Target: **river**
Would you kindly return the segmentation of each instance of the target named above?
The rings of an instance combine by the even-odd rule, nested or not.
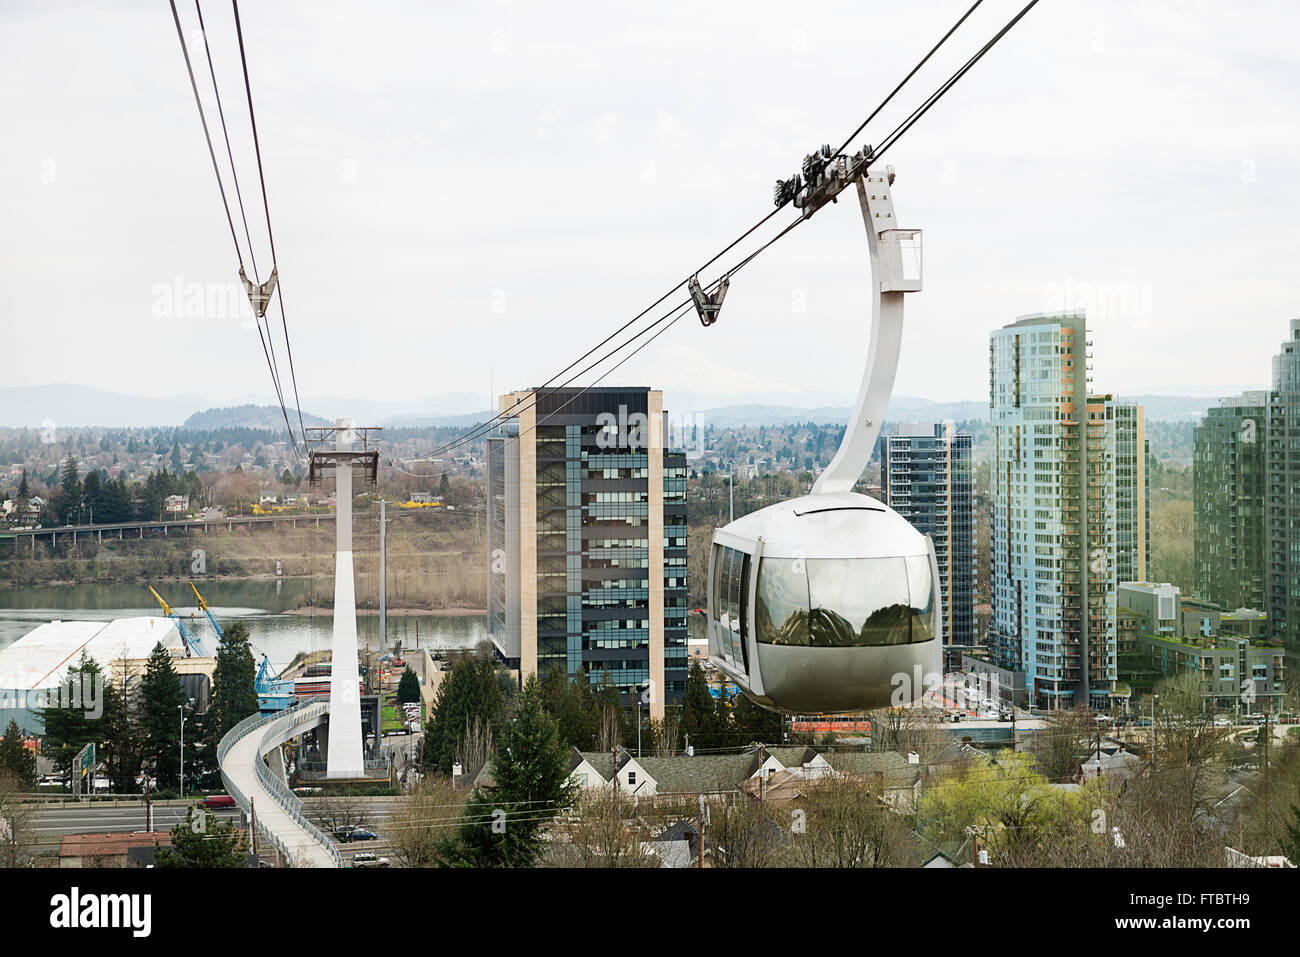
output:
[[[291,610],[308,608],[313,589],[311,579],[272,579],[211,581],[197,583],[219,623],[245,621],[256,657],[266,653],[277,670],[285,667],[297,653],[328,649],[332,630],[332,609],[320,609],[314,614],[289,614]],[[0,649],[42,624],[54,619],[107,621],[122,617],[162,615],[145,584],[106,583],[0,587]],[[471,648],[487,637],[486,618],[483,614],[388,616],[388,645],[401,638],[404,648],[450,649]],[[167,582],[154,586],[184,619],[194,615],[194,631],[214,650],[217,636],[200,610],[195,606],[190,588],[185,582]],[[379,616],[357,615],[360,646],[379,649]]]

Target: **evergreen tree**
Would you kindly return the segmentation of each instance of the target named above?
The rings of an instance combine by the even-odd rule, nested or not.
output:
[[[501,727],[505,718],[504,705],[497,676],[497,671],[491,653],[476,655],[475,662],[479,684],[477,716],[494,728]]]
[[[242,622],[236,622],[226,627],[217,651],[211,700],[204,722],[205,745],[214,748],[228,731],[245,718],[259,711],[258,697],[255,688],[256,666],[249,644],[247,626]]]
[[[421,753],[423,768],[450,775],[457,751],[463,743],[467,728],[477,719],[483,722],[495,733],[503,721],[504,709],[498,681],[490,659],[465,656],[460,659],[439,686],[426,727]]]
[[[682,731],[695,739],[697,747],[722,746],[714,744],[711,739],[717,728],[716,711],[705,674],[698,660],[693,660],[688,675],[682,711]]]
[[[420,698],[420,685],[415,672],[408,665],[404,670],[398,685],[396,694],[399,704],[410,702],[418,702]]]
[[[140,720],[142,757],[156,777],[158,788],[174,788],[179,784],[180,757],[179,753],[181,717],[180,709],[185,705],[185,694],[170,655],[160,642],[155,647],[149,659],[140,687]]]
[[[97,755],[114,793],[124,794],[135,792],[141,767],[138,687],[133,687],[128,675],[122,674],[119,686],[107,685],[105,689],[105,704]]]
[[[103,514],[101,510],[101,482],[99,474],[93,469],[87,473],[83,486],[83,502],[86,507],[86,519],[92,519],[96,512],[100,513],[101,523],[103,519]]]
[[[78,475],[76,458],[70,453],[63,467],[61,475],[61,514],[65,524],[69,521],[76,522],[81,508],[83,487]]]
[[[544,709],[556,720],[562,739],[566,745],[584,751],[593,750],[599,726],[599,716],[585,671],[580,669],[577,676],[572,681],[561,669],[554,669],[548,675],[541,690]]]
[[[1300,800],[1290,806],[1292,820],[1283,822],[1285,833],[1279,840],[1279,845],[1282,852],[1293,864],[1300,866]]]
[[[501,730],[497,751],[490,766],[495,786],[484,792],[476,791],[467,804],[459,835],[464,863],[480,866],[524,867],[534,865],[544,845],[543,828],[548,821],[573,802],[577,788],[569,779],[568,749],[560,737],[556,723],[543,707],[541,686],[535,675],[528,677],[512,720]]]
[[[79,661],[70,667],[59,688],[51,690],[51,698],[40,714],[43,724],[43,752],[54,759],[56,770],[66,772],[79,752],[90,742],[100,743],[101,722],[93,717],[94,707],[93,700],[100,692],[100,688],[107,690],[98,664],[83,651]]]
[[[187,809],[186,819],[172,828],[170,849],[156,844],[155,868],[238,868],[246,866],[247,846],[242,828],[233,822],[223,822],[209,810],[195,804]]]
[[[171,468],[174,473],[179,473],[183,465],[183,460],[178,440],[173,445],[170,457]]]
[[[730,717],[731,731],[731,742],[738,746],[746,746],[755,742],[770,745],[781,744],[783,729],[783,719],[780,714],[763,708],[755,704],[745,695],[741,694],[735,698]]]
[[[625,734],[625,721],[626,717],[621,694],[608,670],[602,670],[598,680],[597,689],[594,695],[595,713],[597,728],[597,746],[603,749],[623,744],[628,739]]]
[[[22,474],[18,494],[19,499],[25,499],[30,497],[30,492],[26,467],[23,467]]]
[[[24,746],[24,737],[16,721],[11,718],[0,741],[0,774],[10,774],[19,780],[24,788],[35,788],[36,762],[34,754]]]

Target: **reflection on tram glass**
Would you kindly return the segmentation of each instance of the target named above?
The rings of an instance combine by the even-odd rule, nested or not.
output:
[[[927,555],[881,558],[829,559],[765,559],[760,562],[756,608],[757,641],[767,644],[818,647],[865,647],[912,644],[931,640],[934,635],[933,581]]]

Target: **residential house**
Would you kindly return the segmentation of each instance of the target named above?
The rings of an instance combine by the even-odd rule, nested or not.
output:
[[[59,844],[58,859],[60,868],[96,868],[152,865],[155,842],[162,847],[171,847],[171,833],[166,831],[149,832],[85,833],[64,835]]]

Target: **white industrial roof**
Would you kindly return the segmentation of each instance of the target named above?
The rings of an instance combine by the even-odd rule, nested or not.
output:
[[[64,679],[69,668],[77,663],[83,651],[105,669],[114,661],[123,658],[147,658],[160,641],[167,648],[181,647],[182,641],[175,623],[165,617],[134,617],[118,619],[110,622],[54,621],[41,625],[0,651],[0,688],[24,690],[56,687]]]

